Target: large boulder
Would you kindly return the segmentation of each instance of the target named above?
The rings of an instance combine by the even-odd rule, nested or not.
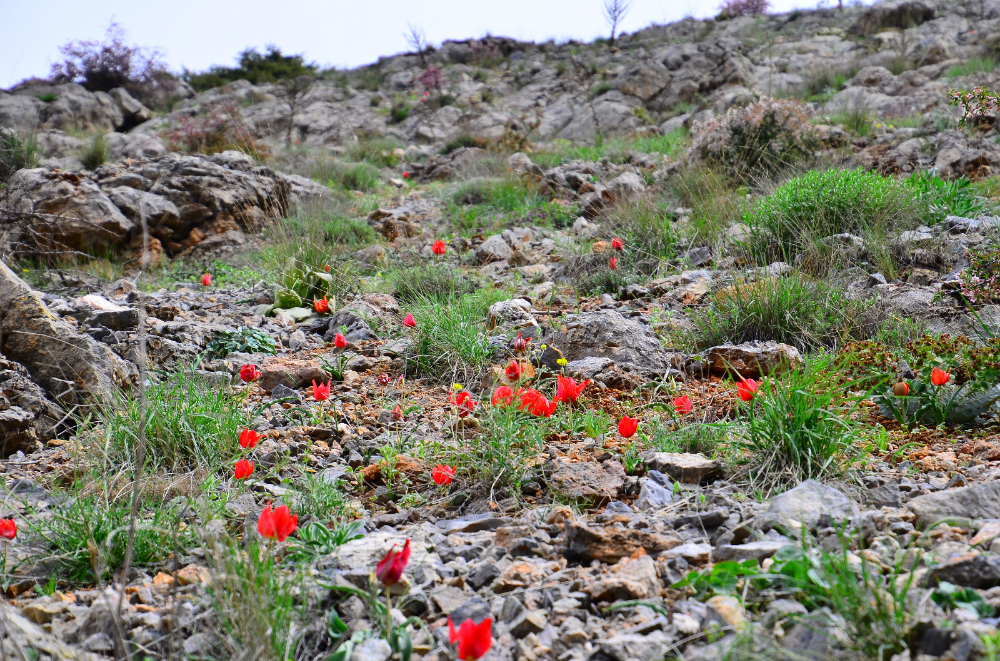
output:
[[[544,344],[558,349],[568,361],[576,361],[591,357],[609,358],[617,363],[631,365],[644,370],[664,370],[669,366],[671,354],[664,349],[650,326],[634,318],[626,318],[616,310],[598,310],[564,317],[562,325],[556,330],[544,325],[536,329],[530,327],[524,337],[537,333],[541,336],[535,340],[536,345]]]
[[[991,481],[967,487],[954,488],[915,497],[907,503],[906,507],[916,515],[916,526],[923,527],[944,519],[960,518],[977,519],[1000,519],[1000,481]]]
[[[806,480],[793,489],[774,498],[763,515],[761,522],[762,529],[778,528],[785,531],[794,532],[802,528],[813,530],[822,525],[838,525],[858,515],[860,511],[856,503],[839,490],[814,480]]]
[[[55,399],[63,404],[80,404],[112,395],[118,385],[125,385],[131,376],[128,365],[107,347],[87,335],[79,334],[70,324],[55,317],[42,300],[41,294],[33,290],[4,264],[0,264],[0,353],[25,367],[34,381],[40,385]]]

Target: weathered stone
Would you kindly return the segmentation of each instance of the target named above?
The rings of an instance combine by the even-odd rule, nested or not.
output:
[[[639,497],[636,502],[636,506],[640,511],[657,510],[671,503],[673,499],[670,491],[653,480],[646,478],[642,480]]]
[[[979,552],[972,552],[946,561],[932,568],[927,578],[928,586],[932,587],[943,581],[956,585],[981,589],[986,589],[1000,585],[1000,558],[985,555]]]
[[[661,588],[661,584],[653,559],[644,553],[637,558],[622,558],[610,571],[608,575],[584,586],[584,590],[590,593],[593,601],[606,601],[610,602],[629,599],[647,599],[657,596]]]
[[[672,639],[661,631],[655,631],[647,635],[637,634],[619,634],[610,638],[595,640],[594,645],[602,656],[595,658],[612,659],[616,661],[660,661],[669,650]]]
[[[501,235],[492,235],[482,242],[475,252],[481,264],[485,264],[509,260],[513,253],[510,247]]]
[[[104,657],[71,647],[24,616],[13,606],[4,604],[0,606],[5,627],[5,635],[0,644],[7,658],[20,658],[23,651],[27,649],[34,649],[56,661],[98,661]]]
[[[607,460],[600,464],[592,462],[574,462],[559,460],[549,479],[552,488],[564,497],[575,499],[595,499],[601,502],[614,499],[625,482],[624,467],[617,461]]]
[[[781,368],[785,368],[802,363],[803,359],[798,350],[789,345],[772,341],[745,343],[737,345],[727,344],[710,348],[702,352],[703,362],[707,364],[711,373],[720,375],[736,373],[744,378],[758,378],[772,373]]]
[[[716,622],[724,627],[739,627],[747,622],[747,615],[741,603],[735,597],[728,595],[716,595],[705,602],[707,609],[706,624],[710,622]]]
[[[569,553],[589,561],[595,559],[608,563],[613,563],[632,554],[640,548],[651,554],[655,554],[678,546],[684,542],[675,532],[658,533],[647,529],[631,529],[609,526],[605,527],[589,526],[583,523],[566,522],[566,542]]]
[[[1000,518],[1000,481],[991,481],[967,487],[959,487],[915,497],[907,503],[906,507],[916,515],[916,526],[921,528],[944,518],[993,519]]]
[[[764,531],[775,527],[788,531],[797,531],[802,525],[809,529],[815,529],[820,522],[821,518],[825,517],[832,523],[838,524],[859,514],[858,506],[842,492],[813,480],[806,480],[793,489],[774,498],[761,518],[761,527]]]
[[[531,329],[536,344],[546,344],[560,350],[568,361],[577,361],[590,357],[608,358],[620,364],[630,364],[639,368],[658,371],[669,367],[669,354],[663,348],[658,338],[650,326],[631,318],[626,318],[615,310],[600,310],[562,317],[562,326],[555,330],[544,325],[538,329]]]
[[[538,610],[531,611],[525,610],[512,621],[509,626],[509,631],[514,637],[519,639],[533,633],[537,633],[543,630],[548,622],[545,612]]]
[[[661,472],[680,482],[697,484],[717,478],[722,477],[722,467],[719,461],[706,458],[699,454],[679,453],[646,452],[640,456],[647,468]]]
[[[779,541],[760,540],[737,545],[731,545],[725,544],[715,547],[712,556],[714,562],[731,561],[736,561],[740,562],[749,559],[754,559],[759,561],[772,556],[781,548],[787,545],[787,542]]]

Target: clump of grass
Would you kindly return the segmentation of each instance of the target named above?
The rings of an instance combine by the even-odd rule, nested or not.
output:
[[[489,145],[488,141],[484,138],[463,134],[447,142],[440,152],[443,154],[448,154],[461,148],[476,148],[485,149]]]
[[[780,375],[765,380],[748,406],[752,411],[743,412],[735,431],[739,438],[738,444],[746,466],[745,477],[755,489],[767,494],[784,485],[795,485],[806,479],[821,479],[842,471],[850,455],[849,450],[861,424],[851,418],[858,400],[845,398],[844,387],[830,357],[808,358],[805,364],[785,371]]]
[[[869,135],[874,125],[874,117],[872,112],[867,108],[859,105],[855,105],[832,117],[831,116],[830,121],[835,124],[842,124],[847,131],[852,134],[862,138]]]
[[[988,201],[978,194],[977,189],[968,178],[962,177],[952,180],[946,180],[932,172],[916,172],[904,180],[917,195],[925,212],[925,219],[930,223],[941,221],[948,215],[975,218],[987,211],[989,207]]]
[[[677,199],[681,206],[692,210],[688,222],[682,227],[678,225],[678,230],[687,240],[696,245],[702,245],[717,242],[733,220],[738,217],[742,198],[745,194],[745,190],[716,169],[702,166],[679,169],[668,182],[668,188],[673,197]]]
[[[36,167],[39,159],[39,155],[36,137],[32,134],[21,137],[9,130],[0,130],[0,182],[5,182],[16,172],[21,169]]]
[[[109,157],[108,149],[104,134],[98,134],[93,137],[89,143],[81,152],[79,161],[86,170],[94,170],[107,162]]]
[[[380,168],[389,167],[394,167],[400,163],[401,159],[398,155],[394,155],[393,151],[404,146],[396,138],[377,136],[363,136],[354,141],[348,142],[345,148],[344,155],[349,161],[365,162]],[[359,187],[358,190],[367,190]]]
[[[183,371],[148,387],[146,394],[148,409],[145,422],[146,443],[145,452],[148,463],[152,466],[174,471],[193,470],[199,468],[214,469],[229,461],[238,447],[236,442],[240,432],[248,422],[248,410],[243,401],[229,388],[210,385],[196,373]],[[108,466],[127,465],[135,455],[141,421],[140,398],[122,393],[111,405],[101,408],[97,414],[104,437],[92,444],[92,449],[102,453],[101,460]]]
[[[635,251],[643,257],[672,258],[675,251],[675,239],[671,224],[671,217],[649,199],[641,198],[630,203],[615,205],[605,219],[605,223],[610,234],[623,239],[631,252]]]
[[[948,79],[953,79],[957,77],[991,73],[996,69],[998,63],[996,58],[989,56],[976,56],[969,59],[967,62],[951,66],[945,74]]]
[[[360,163],[348,164],[344,166],[339,173],[339,184],[343,189],[370,192],[376,190],[380,184],[380,178],[378,170],[369,163],[362,162]]]
[[[589,91],[589,95],[592,99],[607,93],[612,89],[612,85],[609,81],[601,80],[594,84]]]
[[[900,229],[912,222],[918,206],[912,190],[897,180],[861,170],[830,170],[823,172],[811,171],[780,186],[771,194],[760,199],[743,213],[743,219],[750,229],[749,249],[757,259],[790,261],[792,257],[817,241],[835,234],[846,233],[883,237],[891,230]]]
[[[391,269],[385,276],[399,300],[406,303],[416,302],[423,299],[445,301],[473,292],[478,287],[477,283],[448,264],[438,263],[426,263],[410,267],[402,266]]]
[[[695,343],[703,348],[722,344],[772,340],[792,345],[802,350],[832,347],[865,331],[871,323],[865,313],[870,306],[869,302],[850,298],[841,290],[821,280],[813,280],[799,272],[784,277],[763,279],[748,283],[740,283],[716,293],[709,304],[692,315]]]
[[[326,481],[323,477],[305,473],[296,484],[294,490],[294,511],[302,518],[310,516],[324,523],[337,518],[342,514],[345,503],[344,495],[335,483]]]
[[[452,201],[459,205],[481,205],[497,211],[506,212],[518,212],[541,206],[547,199],[538,193],[536,184],[519,177],[509,176],[498,179],[473,179],[460,186],[452,195]]]
[[[414,302],[411,311],[417,323],[415,334],[416,343],[409,368],[444,383],[469,383],[483,376],[489,370],[493,348],[485,331],[485,320],[489,305],[510,297],[506,291],[489,289],[446,300],[424,297]]]
[[[805,76],[802,89],[802,94],[807,101],[816,102],[822,102],[832,97],[856,72],[835,71],[831,69],[821,69]]]

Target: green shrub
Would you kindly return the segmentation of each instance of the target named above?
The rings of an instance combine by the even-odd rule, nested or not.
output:
[[[485,375],[490,365],[493,348],[485,331],[486,314],[490,305],[510,297],[506,291],[489,289],[446,300],[422,298],[414,302],[411,311],[417,324],[415,332],[416,345],[408,368],[443,383],[468,383]]]
[[[34,135],[19,137],[11,131],[0,130],[0,183],[5,182],[16,172],[21,169],[37,167],[38,162],[38,150],[37,141]]]
[[[830,170],[823,172],[811,171],[780,186],[771,194],[760,199],[743,213],[743,219],[750,229],[749,247],[757,259],[790,261],[794,256],[819,240],[836,234],[845,233],[867,236],[884,237],[889,231],[915,224],[913,216],[919,210],[914,195],[910,188],[894,179],[862,170]]]
[[[997,67],[997,60],[993,57],[974,56],[964,63],[950,66],[945,75],[949,79],[953,79],[959,77],[980,74],[987,74],[993,72]]]
[[[616,205],[607,215],[605,224],[609,233],[624,240],[627,250],[641,257],[672,258],[675,251],[675,240],[671,224],[671,216],[648,199],[643,198],[632,203]]]
[[[805,479],[820,479],[842,472],[849,458],[852,441],[858,434],[861,424],[851,417],[857,406],[857,399],[845,399],[843,382],[837,377],[832,358],[822,357],[808,359],[805,365],[786,370],[777,376],[765,380],[748,406],[753,410],[742,413],[735,429],[747,468],[744,475],[754,488],[766,493],[785,485],[796,485]]]
[[[850,298],[841,290],[827,283],[797,273],[782,277],[738,284],[716,293],[710,303],[692,314],[696,344],[702,348],[724,344],[771,340],[788,344],[804,350],[835,346],[842,341],[866,333],[872,325],[866,313],[870,306],[869,302]]]
[[[239,54],[238,66],[234,68],[213,65],[208,71],[201,73],[194,73],[186,70],[181,77],[199,92],[216,87],[220,87],[237,80],[244,79],[255,85],[263,83],[273,83],[283,80],[291,80],[304,75],[316,75],[318,65],[305,63],[303,55],[285,55],[275,46],[268,46],[266,53],[261,53],[254,49],[247,48]]]
[[[609,81],[601,80],[594,84],[589,91],[589,95],[592,99],[607,93],[612,90],[612,85]]]
[[[448,264],[429,262],[410,267],[400,266],[392,269],[386,274],[387,280],[400,301],[407,303],[428,299],[443,301],[475,291],[479,287],[476,282]]]
[[[501,212],[524,212],[541,206],[546,202],[546,198],[537,192],[537,185],[520,177],[508,176],[500,179],[474,179],[460,186],[452,195],[453,202],[460,205],[482,205]]]
[[[933,172],[924,172],[916,172],[904,180],[917,195],[920,202],[924,207],[926,220],[930,223],[941,221],[948,215],[975,218],[989,210],[989,202],[979,195],[975,187],[969,179],[962,177],[952,180],[945,180]]]
[[[235,331],[224,330],[207,345],[206,357],[210,359],[223,359],[231,353],[259,353],[272,354],[276,352],[277,342],[266,332],[258,328],[240,327]]]
[[[380,183],[379,171],[373,166],[367,163],[351,164],[341,171],[340,178],[340,183],[343,188],[349,190],[356,190],[364,192],[370,192],[376,190]]]
[[[85,170],[93,170],[107,162],[108,158],[108,150],[106,141],[103,134],[97,134],[92,139],[88,145],[81,152],[80,161]]]
[[[822,102],[827,100],[835,94],[856,72],[838,72],[831,69],[822,69],[806,75],[803,84],[802,93],[807,101]]]
[[[396,124],[401,123],[407,119],[409,115],[410,107],[404,103],[394,103],[390,111],[390,117],[391,123]]]
[[[464,134],[447,142],[440,152],[443,154],[448,154],[461,148],[476,148],[485,149],[488,145],[488,141],[484,138],[476,137],[466,134]]]
[[[378,167],[396,167],[402,159],[393,153],[394,150],[403,146],[398,140],[389,137],[375,136],[367,136],[347,143],[345,148],[344,155],[349,161],[363,161]]]
[[[247,408],[236,394],[228,388],[210,385],[202,376],[192,372],[181,372],[147,388],[146,444],[145,449],[147,461],[150,465],[176,471],[204,468],[214,469],[229,461],[238,449],[237,440],[248,419]],[[101,409],[98,417],[104,431],[104,438],[97,450],[103,451],[109,466],[127,465],[136,454],[141,416],[139,396],[121,394],[112,404]]]
[[[741,187],[735,187],[732,182],[724,173],[712,168],[703,166],[680,168],[667,182],[668,189],[673,197],[677,199],[682,207],[691,209],[689,220],[684,226],[678,225],[678,232],[694,245],[705,245],[721,240],[723,234],[733,220],[738,219],[742,201],[747,192]]]

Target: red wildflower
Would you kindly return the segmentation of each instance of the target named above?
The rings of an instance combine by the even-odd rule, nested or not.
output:
[[[260,373],[256,366],[251,364],[252,365],[242,365],[240,369],[240,377],[243,382],[251,382],[259,379]]]
[[[242,459],[236,462],[234,474],[236,480],[242,480],[253,474],[255,465],[253,461],[249,461]]]
[[[324,265],[324,271],[327,273],[329,273],[331,269],[330,265]]]
[[[312,381],[313,387],[313,396],[316,401],[324,401],[330,398],[331,391],[331,384],[329,381],[324,384],[317,384],[315,380]]]
[[[343,349],[346,348],[347,344],[346,338],[342,334],[338,332],[335,336],[334,341],[334,346],[339,349]]]
[[[391,586],[398,582],[401,577],[410,558],[410,541],[408,538],[400,552],[395,545],[377,565],[376,570],[376,578],[386,586]]]
[[[742,379],[741,383],[737,384],[737,393],[740,399],[747,402],[751,401],[754,397],[760,385],[761,384],[753,379]]]
[[[292,515],[285,504],[273,510],[269,500],[267,506],[261,513],[258,520],[258,532],[262,537],[282,542],[297,528],[297,515]]]
[[[949,381],[951,369],[946,372],[936,367],[932,370],[931,379],[932,384],[939,387],[945,385]]]
[[[611,270],[616,270],[616,257],[612,256],[609,262],[609,266]]]
[[[456,472],[455,468],[449,465],[439,464],[432,471],[432,478],[435,483],[441,486],[447,485],[451,483]]]
[[[506,386],[500,386],[494,390],[491,402],[493,406],[498,406],[501,404],[504,406],[510,405],[513,400],[514,394],[510,387]]]
[[[327,296],[325,296],[321,299],[314,299],[314,308],[316,312],[322,314],[329,313],[329,302]]]
[[[457,658],[463,661],[476,661],[485,655],[490,649],[492,645],[492,635],[491,630],[492,620],[488,618],[476,625],[471,619],[464,620],[457,631],[449,615],[448,621],[449,629],[449,641],[453,644],[457,642]]]
[[[402,410],[398,404],[395,405],[390,414],[393,421],[399,421],[403,419],[404,415]]]
[[[208,273],[204,273],[201,279],[202,284],[207,287],[211,285],[212,279],[211,275]]]
[[[531,340],[530,338],[524,339],[521,335],[521,331],[518,331],[518,336],[512,341],[513,348],[516,352],[520,352],[524,351],[527,347]]]
[[[381,372],[378,377],[378,383],[383,386],[386,386],[390,384],[392,379],[388,372]]]
[[[623,250],[623,244],[622,240],[617,237],[614,237],[611,244],[613,249],[619,251]]]
[[[676,412],[681,415],[691,412],[693,407],[692,402],[689,396],[685,395],[674,399],[674,403]]]
[[[900,381],[895,383],[893,387],[893,394],[898,397],[904,397],[908,395],[910,389],[908,384],[904,381]]]
[[[254,430],[247,428],[240,433],[239,440],[239,445],[245,449],[253,449],[257,444],[260,435]]]
[[[17,531],[17,526],[16,521],[12,518],[8,519],[0,519],[0,538],[8,540],[12,540],[16,537]]]
[[[556,395],[553,399],[554,402],[576,403],[579,396],[590,382],[590,380],[585,381],[578,386],[573,378],[565,377],[561,375],[557,375],[557,390]]]
[[[412,313],[408,313],[403,321],[403,325],[408,328],[415,328],[417,324],[416,323]]]
[[[449,400],[458,410],[459,417],[464,417],[471,413],[478,404],[478,402],[473,400],[469,392],[464,390],[457,393],[449,392]]]
[[[556,401],[550,402],[539,392],[533,389],[520,389],[516,392],[520,397],[520,403],[518,407],[521,410],[529,410],[531,414],[541,417],[549,417],[555,412],[557,405]]]
[[[446,250],[446,244],[441,240],[436,240],[432,246],[432,252],[437,255],[441,255],[445,254]]]
[[[620,435],[624,438],[631,438],[636,433],[639,421],[638,419],[629,418],[627,415],[621,418],[618,428]]]
[[[509,380],[513,381],[517,381],[521,377],[522,371],[520,366],[516,360],[512,360],[505,369],[505,374]]]

